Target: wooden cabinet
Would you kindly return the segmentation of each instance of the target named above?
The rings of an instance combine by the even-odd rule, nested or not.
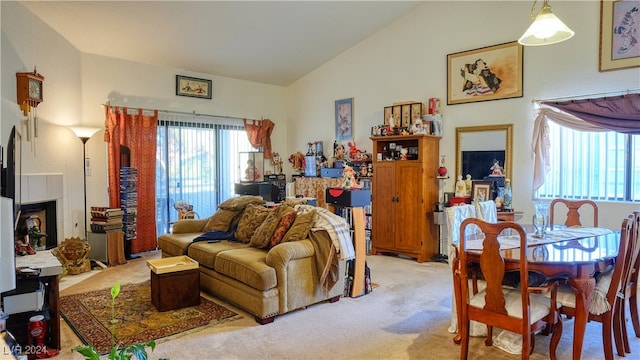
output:
[[[437,170],[439,166],[439,137],[430,135],[408,135],[406,136],[394,136],[372,137],[374,153],[372,196],[372,254],[387,252],[402,254],[414,258],[419,262],[427,261],[438,254],[438,231],[432,220],[438,193]],[[389,154],[392,148],[401,146],[408,149],[408,160],[396,160],[399,156]]]

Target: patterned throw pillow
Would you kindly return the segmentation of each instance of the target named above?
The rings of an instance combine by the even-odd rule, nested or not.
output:
[[[266,202],[261,196],[255,196],[247,195],[245,196],[241,196],[229,198],[229,199],[218,205],[218,209],[233,210],[243,210],[247,205],[252,204],[264,205]]]
[[[291,210],[282,217],[270,241],[269,247],[271,248],[281,243],[284,236],[290,228],[294,222],[297,215],[296,211]]]
[[[235,239],[245,243],[249,243],[255,231],[264,221],[267,218],[268,214],[275,211],[274,209],[268,209],[261,205],[248,204],[239,222],[235,235]]]
[[[274,233],[283,215],[290,211],[293,211],[291,207],[282,205],[270,213],[262,223],[255,231],[252,237],[251,236],[250,246],[260,248],[267,248]]]
[[[203,229],[203,232],[207,232],[211,231],[216,230],[227,232],[229,231],[231,223],[236,215],[238,211],[220,209],[211,216],[206,224]]]
[[[316,212],[317,211],[313,210],[302,214],[298,214],[294,222],[283,238],[281,242],[298,241],[307,238],[308,234],[312,227],[314,223]]]

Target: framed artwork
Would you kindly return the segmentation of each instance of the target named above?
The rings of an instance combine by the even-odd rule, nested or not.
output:
[[[414,124],[416,119],[421,119],[423,114],[423,104],[421,103],[414,103],[412,104],[411,105],[411,124]]]
[[[637,34],[640,33],[640,1],[619,1],[601,0],[600,25],[600,44],[599,71],[605,71],[637,67],[640,67],[640,43],[637,42]]]
[[[211,80],[195,78],[186,76],[176,75],[176,95],[181,96],[194,97],[206,99],[212,99],[212,82]]]
[[[391,106],[386,106],[388,107],[384,107],[384,122],[383,122],[385,125],[389,125],[389,120],[393,115],[393,107]]]
[[[493,100],[521,97],[523,96],[523,46],[516,41],[507,43],[455,53],[447,55],[448,85],[448,94],[447,105]]]
[[[347,98],[349,99],[335,100],[335,119],[336,137],[336,141],[340,141],[351,140],[353,136],[353,98]]]
[[[401,127],[405,128],[409,128],[411,124],[411,105],[409,104],[403,104],[401,108]]]
[[[472,181],[472,191],[471,193],[472,197],[472,201],[484,201],[491,200],[492,190],[492,182],[488,181]]]
[[[393,108],[394,128],[397,127],[401,127],[401,109],[402,109],[401,105],[394,105]]]

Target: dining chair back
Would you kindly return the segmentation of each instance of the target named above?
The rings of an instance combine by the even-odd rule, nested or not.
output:
[[[559,317],[555,282],[546,288],[530,288],[528,277],[528,261],[519,261],[520,286],[516,288],[509,288],[502,285],[506,270],[506,264],[501,252],[498,237],[506,229],[520,238],[519,252],[520,259],[527,259],[527,239],[523,227],[513,222],[489,223],[479,219],[471,218],[463,221],[460,228],[459,271],[461,292],[460,320],[461,346],[460,359],[467,359],[469,350],[469,331],[470,321],[474,320],[486,324],[488,334],[485,344],[492,345],[493,326],[522,335],[522,359],[527,359],[533,350],[535,333],[551,325],[553,333],[549,348],[550,358],[555,359],[555,354],[562,332],[562,323]],[[481,254],[479,256],[479,265],[486,282],[485,289],[471,296],[469,288],[469,257],[472,251],[476,252],[479,250],[467,250],[466,228],[471,226],[477,227],[481,233],[479,238],[483,238]],[[546,297],[538,292],[549,291],[552,296]]]
[[[614,337],[618,354],[624,355],[625,351],[622,341],[622,335],[620,315],[621,308],[623,309],[624,303],[620,298],[624,297],[626,283],[631,277],[631,272],[640,250],[637,239],[632,235],[635,230],[633,216],[629,215],[622,221],[618,251],[613,268],[603,272],[597,277],[595,289],[593,293],[588,316],[588,320],[602,323],[602,337],[605,360],[613,360],[613,348],[612,333]],[[576,300],[574,290],[565,285],[558,292],[558,301],[562,304],[561,312],[568,317],[574,317],[576,312]]]
[[[627,277],[622,279],[623,283],[622,287],[624,294],[619,296],[619,300],[616,314],[614,320],[614,329],[620,332],[616,337],[614,333],[614,338],[622,342],[624,351],[623,353],[617,343],[618,354],[621,356],[631,352],[626,325],[626,320],[625,305],[628,300],[630,318],[636,337],[640,338],[640,322],[638,310],[638,274],[640,271],[640,250],[636,249],[628,256],[628,260],[632,269],[627,273]],[[640,209],[633,212],[632,219],[633,223],[630,235],[630,246],[640,247]]]
[[[582,227],[583,225],[580,220],[580,211],[588,211],[586,210],[580,210],[582,206],[592,207],[593,219],[592,227],[598,227],[598,206],[594,201],[588,200],[578,200],[556,199],[551,201],[549,208],[549,225],[552,229],[555,222],[555,216],[556,206],[559,210],[563,204],[567,211],[566,217],[564,225],[568,227]]]

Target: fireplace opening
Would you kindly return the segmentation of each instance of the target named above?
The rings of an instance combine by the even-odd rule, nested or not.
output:
[[[16,232],[16,236],[23,237],[28,236],[30,240],[37,240],[38,244],[37,249],[51,249],[58,246],[57,231],[57,226],[56,201],[47,201],[21,205],[21,213]]]

